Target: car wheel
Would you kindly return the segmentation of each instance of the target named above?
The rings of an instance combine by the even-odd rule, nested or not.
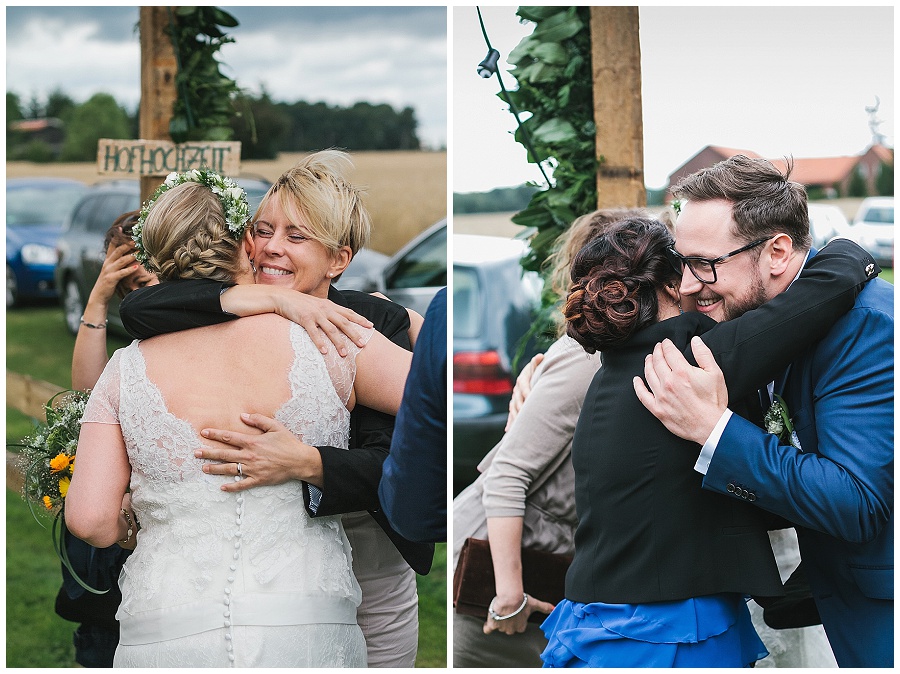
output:
[[[14,306],[16,302],[18,294],[18,288],[15,273],[9,265],[6,266],[6,307],[8,309]]]
[[[74,279],[69,279],[64,286],[63,291],[63,303],[65,321],[68,329],[72,334],[77,335],[80,326],[80,322],[84,312],[84,305],[79,288]]]

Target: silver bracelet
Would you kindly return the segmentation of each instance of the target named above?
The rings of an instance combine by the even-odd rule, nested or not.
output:
[[[493,607],[495,597],[491,600],[488,611],[491,618],[496,621],[500,621],[509,619],[519,614],[524,609],[527,604],[529,597],[527,593],[523,593],[523,600],[521,605],[513,612],[505,616],[498,615]]]
[[[84,320],[83,314],[80,320],[80,324],[93,329],[106,329],[108,322],[106,319],[102,324],[96,324],[90,323]]]

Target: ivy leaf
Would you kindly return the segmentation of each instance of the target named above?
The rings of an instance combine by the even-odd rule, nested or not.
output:
[[[565,6],[520,6],[517,10],[516,14],[527,21],[538,22],[545,20],[557,14],[564,13],[569,9]]]
[[[569,56],[567,50],[557,43],[548,43],[544,42],[538,44],[532,52],[533,56],[547,64],[562,66],[567,64],[569,60]]]
[[[556,14],[539,23],[532,34],[532,38],[539,39],[544,42],[560,42],[574,36],[586,26],[578,17],[573,8],[569,8],[565,13]]]
[[[558,118],[552,118],[539,126],[532,134],[533,139],[540,143],[551,144],[569,142],[576,139],[577,135],[575,129],[569,121]]]
[[[229,28],[237,27],[239,23],[235,17],[227,12],[216,7],[214,7],[214,20],[216,24]]]

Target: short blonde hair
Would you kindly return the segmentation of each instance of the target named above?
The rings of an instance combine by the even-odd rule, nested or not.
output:
[[[369,242],[371,231],[371,218],[362,203],[362,191],[345,180],[346,170],[353,167],[348,153],[335,150],[325,150],[307,156],[286,172],[272,185],[264,197],[253,219],[254,224],[270,199],[277,199],[285,214],[291,221],[299,213],[313,238],[333,253],[348,245],[354,255]]]
[[[239,253],[242,240],[235,240],[226,227],[223,208],[219,199],[206,185],[194,182],[187,182],[169,189],[154,202],[141,232],[142,242],[148,257],[148,268],[157,275],[160,281],[202,278],[229,282],[234,280],[240,270]]]

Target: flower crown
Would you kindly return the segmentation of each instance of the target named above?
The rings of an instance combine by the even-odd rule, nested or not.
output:
[[[146,269],[149,257],[144,247],[142,239],[142,229],[156,200],[164,193],[174,187],[189,182],[196,182],[206,185],[219,199],[222,205],[227,229],[236,242],[243,236],[250,217],[249,206],[245,191],[232,180],[208,169],[193,169],[183,173],[170,173],[148,201],[142,206],[138,220],[132,229],[132,237],[135,242],[135,257]]]

